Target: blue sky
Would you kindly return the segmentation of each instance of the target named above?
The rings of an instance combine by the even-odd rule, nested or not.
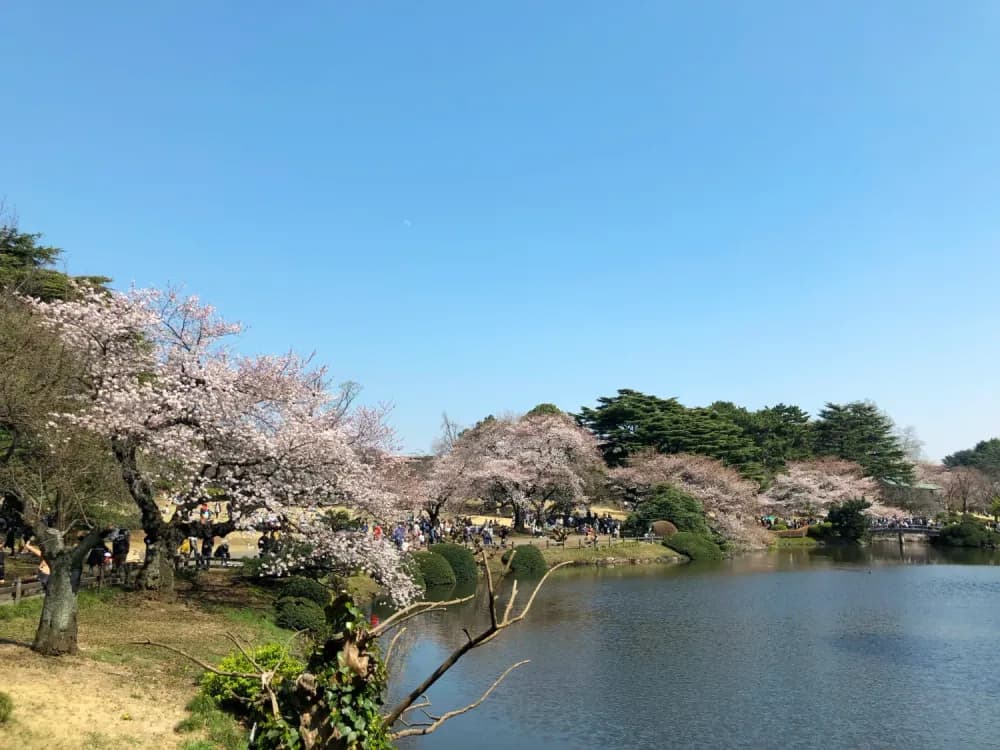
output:
[[[8,0],[0,6],[5,115],[0,121],[0,194],[16,208],[23,227],[64,248],[69,272],[111,274],[120,286],[180,283],[249,326],[246,351],[312,350],[340,378],[362,382],[366,399],[395,402],[394,420],[408,451],[427,449],[445,410],[460,423],[549,401],[571,411],[625,386],[702,405],[721,398],[754,407],[784,401],[815,412],[828,400],[874,399],[902,425],[915,425],[934,458],[1000,433],[1000,96],[1000,5],[990,2],[425,2],[59,2]]]

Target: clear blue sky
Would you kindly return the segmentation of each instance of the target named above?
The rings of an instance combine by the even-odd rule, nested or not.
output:
[[[339,378],[361,381],[369,400],[390,400],[407,450],[426,450],[445,411],[462,423],[549,400],[570,411],[625,386],[699,405],[723,398],[752,407],[784,401],[816,412],[826,400],[874,399],[902,425],[915,425],[935,458],[1000,432],[1000,5],[993,2],[441,2],[435,3],[4,0],[0,8],[3,117],[0,121],[0,194],[19,211],[21,226],[64,248],[69,272],[111,274],[119,285],[179,282],[250,327],[247,351],[314,350]]]

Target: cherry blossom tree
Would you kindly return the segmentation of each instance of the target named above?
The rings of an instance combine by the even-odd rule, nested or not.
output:
[[[681,490],[701,503],[710,527],[724,538],[742,547],[761,547],[768,543],[767,535],[755,521],[761,510],[757,498],[757,485],[743,477],[738,471],[706,456],[687,454],[664,454],[653,451],[644,451],[631,457],[626,466],[609,471],[609,480],[619,496],[636,500],[645,496],[658,485],[669,484]]]
[[[579,426],[567,414],[536,413],[517,418],[494,419],[485,421],[463,435],[459,442],[469,440],[469,450],[478,458],[470,468],[473,479],[482,492],[499,491],[513,509],[515,527],[524,528],[525,509],[532,508],[537,518],[543,518],[548,505],[557,500],[568,504],[584,501],[587,476],[601,467],[596,440],[590,432]]]
[[[46,654],[74,653],[77,648],[77,596],[85,556],[112,528],[135,521],[135,509],[123,487],[107,440],[74,428],[55,435],[49,414],[54,408],[73,410],[80,392],[78,386],[79,364],[56,335],[40,327],[25,302],[11,294],[0,295],[0,512],[7,522],[32,530],[31,550],[40,555],[40,572],[49,575],[33,649]]]
[[[277,356],[239,357],[228,344],[242,328],[219,317],[213,308],[173,290],[133,290],[127,293],[84,293],[71,302],[31,303],[47,325],[83,360],[85,387],[80,409],[57,414],[55,422],[109,438],[124,481],[141,514],[151,551],[140,581],[149,588],[172,586],[172,554],[185,536],[222,537],[234,530],[258,528],[266,518],[281,518],[289,559],[273,561],[277,572],[299,564],[303,555],[315,555],[366,570],[390,585],[390,593],[405,602],[415,593],[405,576],[396,576],[398,555],[387,543],[376,548],[360,535],[329,530],[315,520],[317,508],[335,503],[380,518],[392,516],[392,497],[373,480],[373,465],[393,440],[384,420],[385,408],[359,409],[352,406],[357,387],[332,388],[324,369],[293,353]],[[222,498],[227,505],[227,518],[196,519],[194,511],[204,501]],[[157,503],[157,488],[165,488],[177,509],[167,518]]]
[[[849,500],[863,498],[871,500],[879,498],[879,490],[876,480],[866,476],[863,467],[851,461],[833,458],[820,458],[805,461],[791,462],[787,466],[787,471],[776,476],[772,484],[761,496],[762,502],[767,506],[775,508],[787,515],[821,513],[832,504],[841,504]]]

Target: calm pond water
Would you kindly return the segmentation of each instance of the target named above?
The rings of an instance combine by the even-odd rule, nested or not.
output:
[[[437,713],[471,703],[510,663],[527,658],[478,710],[453,720],[432,735],[402,742],[400,747],[445,750],[628,748],[943,748],[1000,748],[1000,728],[996,721],[1000,689],[1000,559],[976,553],[947,556],[923,545],[908,546],[902,557],[897,546],[887,544],[864,550],[785,551],[745,556],[720,564],[560,570],[544,588],[527,619],[494,642],[469,654],[429,692]],[[412,621],[391,674],[395,689],[411,689],[465,637],[460,629],[480,624],[481,596],[475,604]]]

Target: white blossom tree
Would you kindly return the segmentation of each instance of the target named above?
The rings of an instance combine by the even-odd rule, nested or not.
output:
[[[877,499],[879,495],[878,483],[873,479],[865,476],[864,468],[851,461],[833,458],[821,458],[789,463],[785,472],[776,476],[772,484],[761,496],[765,505],[774,507],[784,514],[811,514],[823,512],[832,504],[839,504],[856,498]]]
[[[757,495],[757,485],[746,479],[737,471],[710,457],[690,454],[665,454],[652,451],[644,451],[631,457],[626,466],[613,469],[608,473],[611,483],[623,496],[637,498],[642,497],[658,485],[669,484],[698,500],[704,509],[708,524],[723,537],[743,547],[765,547],[769,539],[756,521],[760,511]]]
[[[331,388],[324,369],[293,353],[277,356],[240,357],[227,344],[242,328],[219,317],[211,307],[175,291],[135,290],[122,294],[83,293],[75,302],[31,303],[40,316],[84,362],[85,382],[80,409],[55,415],[53,423],[82,428],[109,439],[128,491],[139,509],[152,552],[140,580],[148,587],[172,586],[171,555],[185,536],[221,537],[236,529],[255,529],[265,518],[280,517],[289,558],[275,561],[276,572],[302,562],[295,556],[314,555],[366,570],[390,586],[390,594],[405,602],[416,592],[408,578],[398,575],[398,555],[390,544],[375,545],[361,535],[334,531],[317,521],[315,509],[335,503],[380,518],[392,516],[392,497],[373,482],[373,462],[393,442],[382,409],[357,409],[351,404],[357,387]],[[207,499],[225,499],[229,517],[208,522],[192,519],[192,512]],[[177,509],[168,519],[160,512],[156,487],[167,487]]]
[[[471,469],[473,479],[482,492],[499,491],[513,509],[515,527],[523,528],[526,509],[531,508],[538,518],[543,518],[548,505],[556,500],[570,504],[584,501],[587,477],[602,466],[594,436],[566,414],[536,413],[519,417],[487,420],[463,434],[459,442],[469,440],[469,450],[477,457]]]

